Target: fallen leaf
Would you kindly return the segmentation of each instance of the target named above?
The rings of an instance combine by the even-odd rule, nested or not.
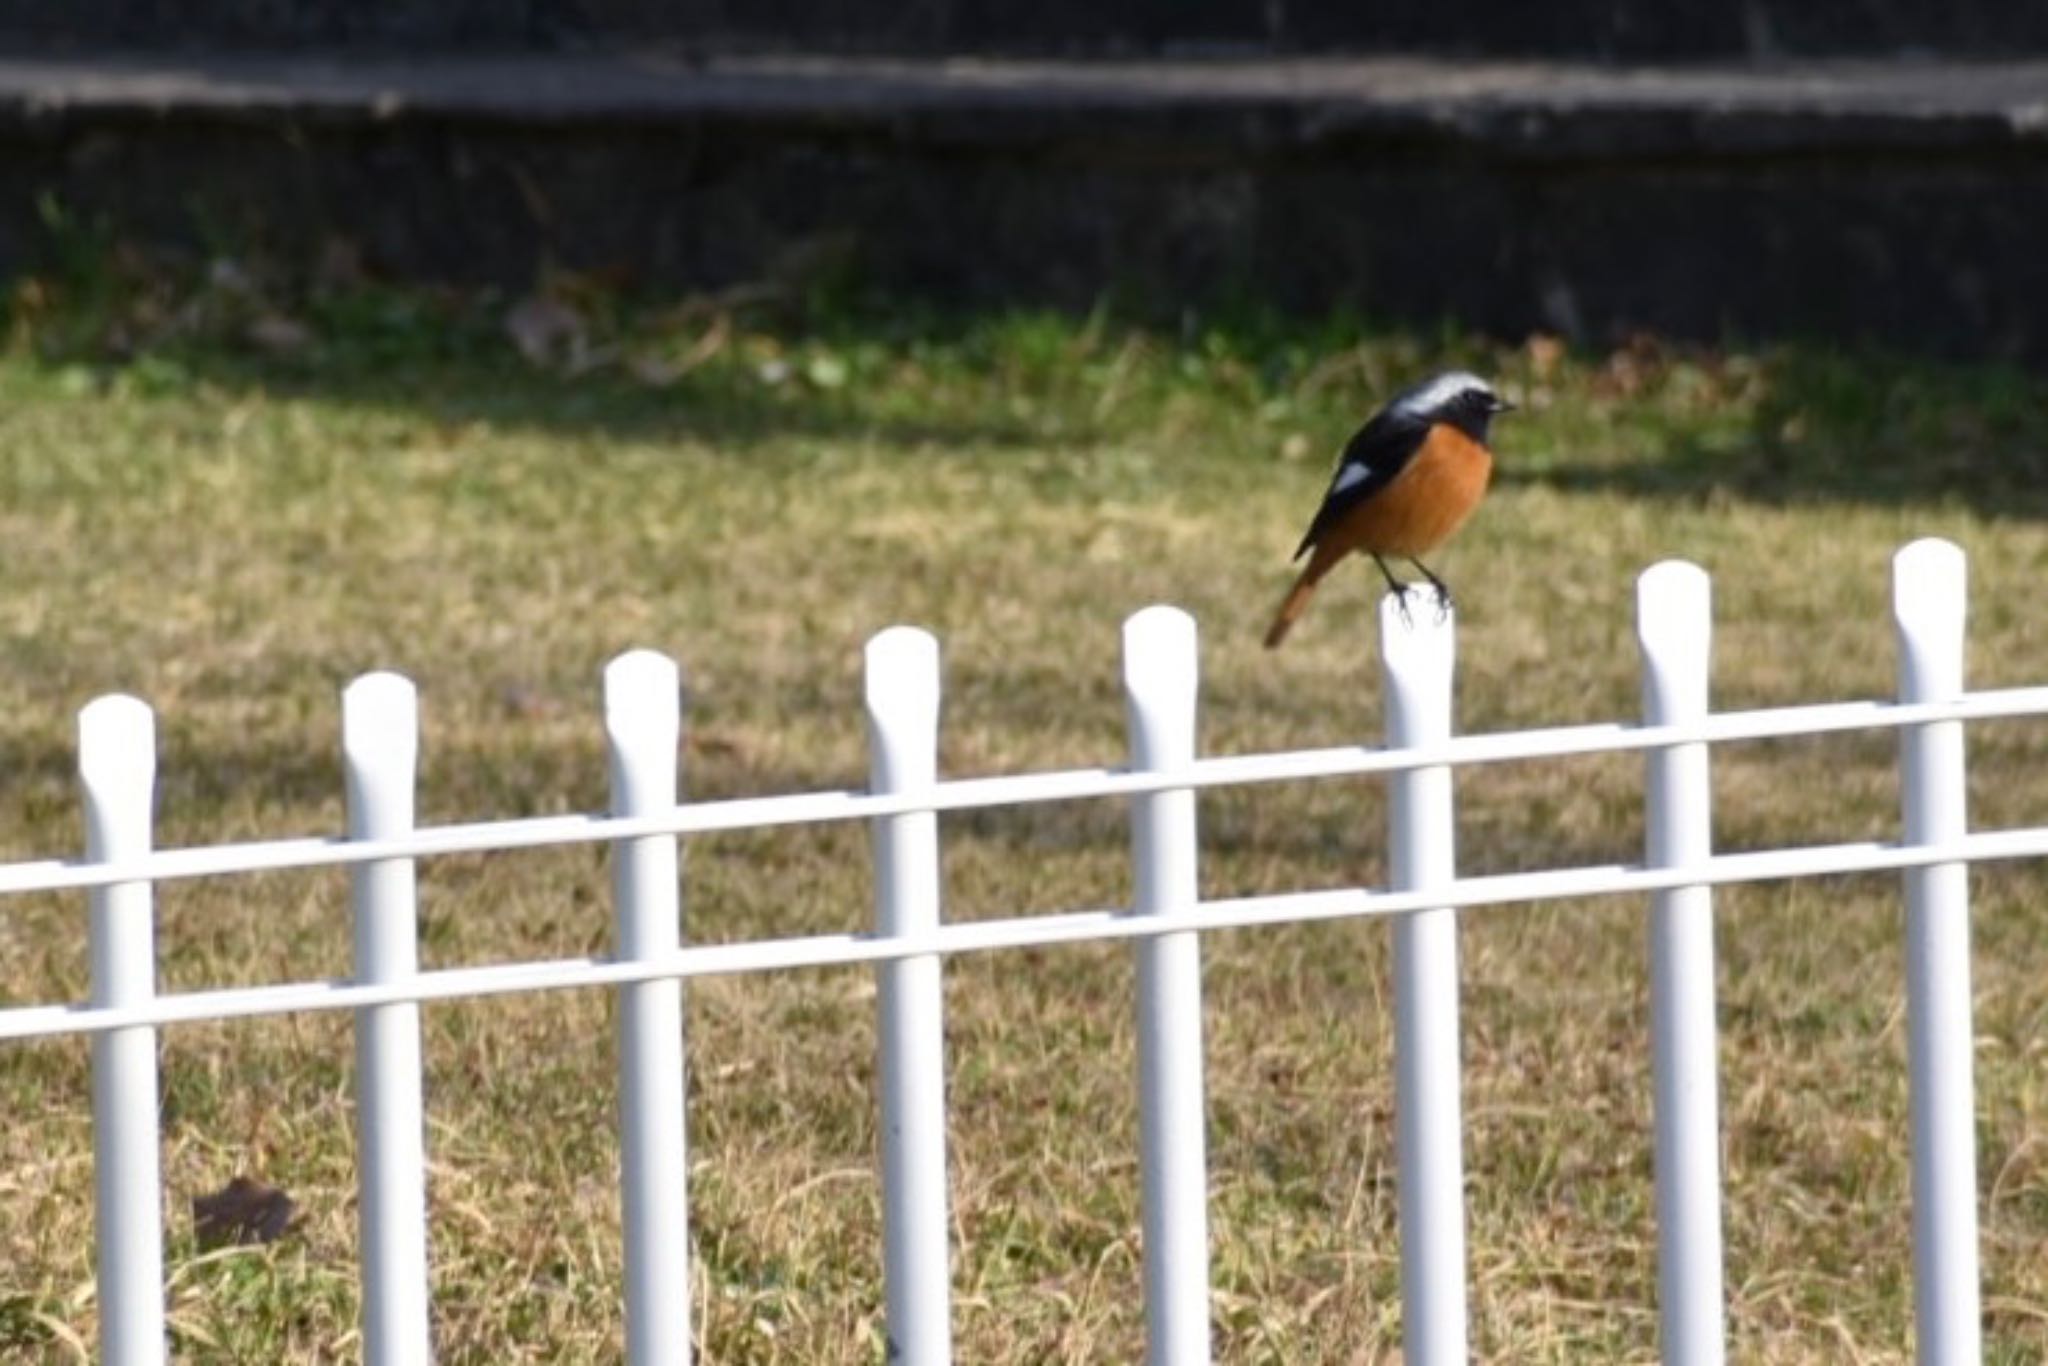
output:
[[[703,758],[745,760],[749,757],[750,747],[737,738],[690,729],[686,734],[685,747],[691,754]]]
[[[348,238],[333,235],[323,243],[314,270],[314,278],[317,288],[333,291],[346,291],[360,288],[368,281],[360,247]]]
[[[236,1176],[221,1191],[192,1199],[195,1236],[202,1249],[233,1245],[266,1244],[276,1241],[286,1231],[295,1209],[293,1200],[280,1189],[268,1187],[243,1176]]]
[[[655,388],[666,388],[681,378],[684,372],[680,365],[661,356],[647,352],[636,352],[629,355],[625,363],[625,369],[631,377],[643,384]]]
[[[294,354],[304,350],[313,342],[313,334],[305,324],[282,314],[268,313],[254,319],[246,329],[246,338],[255,346],[274,355]]]
[[[813,356],[808,362],[805,369],[805,377],[814,387],[830,390],[841,388],[846,384],[850,374],[849,366],[842,357],[829,353]]]
[[[570,361],[585,352],[587,329],[583,316],[575,309],[560,299],[549,294],[534,294],[523,299],[508,312],[504,321],[504,329],[522,355],[532,364],[543,366]]]
[[[218,257],[209,264],[207,275],[209,286],[224,294],[247,297],[257,294],[257,287],[254,278],[240,262],[228,257]]]
[[[626,368],[633,377],[652,387],[667,387],[720,353],[730,341],[731,323],[729,314],[719,314],[708,329],[679,356],[668,356],[655,351],[636,352],[626,361]]]
[[[1540,379],[1548,379],[1555,375],[1564,353],[1564,344],[1558,336],[1544,333],[1534,333],[1527,339],[1525,348],[1533,374]]]
[[[505,683],[499,690],[499,701],[507,714],[518,718],[535,719],[555,715],[562,710],[560,703],[535,687],[520,683]]]

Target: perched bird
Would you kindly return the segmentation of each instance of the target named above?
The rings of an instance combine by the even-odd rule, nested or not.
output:
[[[1418,559],[1444,542],[1470,515],[1487,490],[1493,460],[1486,443],[1490,419],[1514,408],[1476,375],[1460,371],[1441,374],[1401,392],[1354,434],[1345,447],[1324,499],[1293,558],[1310,557],[1280,606],[1263,640],[1268,649],[1278,646],[1305,610],[1318,583],[1354,550],[1371,556],[1394,593],[1404,601],[1410,585],[1395,579],[1383,556],[1407,559],[1435,587],[1443,604],[1451,602],[1448,587]]]

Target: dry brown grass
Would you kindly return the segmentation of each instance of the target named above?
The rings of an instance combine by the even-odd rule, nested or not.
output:
[[[1322,337],[1176,343],[1028,320],[930,341],[750,338],[670,392],[533,376],[491,357],[384,364],[347,350],[271,370],[200,350],[166,373],[84,374],[20,358],[0,367],[0,853],[41,856],[77,847],[71,716],[98,691],[134,690],[160,708],[162,843],[338,828],[337,688],[362,669],[399,667],[424,690],[423,820],[468,820],[602,806],[596,677],[616,650],[650,644],[683,660],[692,691],[686,786],[699,797],[859,783],[859,644],[894,621],[931,626],[946,646],[945,772],[960,775],[1117,760],[1123,749],[1114,657],[1120,618],[1155,599],[1186,605],[1202,623],[1206,752],[1343,743],[1381,733],[1366,574],[1340,574],[1278,656],[1256,642],[1331,447],[1373,393],[1440,357],[1400,336],[1335,350]],[[1478,730],[1632,715],[1631,575],[1661,556],[1693,557],[1716,573],[1721,706],[1883,695],[1891,684],[1887,556],[1912,535],[1953,535],[1973,557],[1972,680],[1985,685],[2048,681],[2038,588],[2048,537],[2022,473],[2040,470],[2044,390],[2022,380],[1783,352],[1748,358],[1478,353],[1531,401],[1501,436],[1508,478],[1441,567],[1461,591],[1461,726]],[[1739,1361],[1903,1361],[1911,1339],[1897,886],[1875,877],[1732,889],[1719,899],[1730,1319]],[[1474,1344],[1488,1361],[1650,1360],[1656,1343],[1642,905],[1615,900],[1477,912],[1463,931]],[[1399,1346],[1384,926],[1353,924],[1216,934],[1206,946],[1217,1347],[1229,1362],[1382,1362]],[[1130,1361],[1140,1340],[1129,951],[1088,946],[960,959],[947,972],[957,1341],[966,1361]],[[694,1288],[705,1360],[761,1363],[879,1360],[870,974],[830,971],[696,983],[689,992]],[[611,1001],[578,991],[428,1010],[436,1334],[448,1362],[607,1362],[620,1353]],[[163,1046],[172,1311],[182,1355],[197,1362],[354,1359],[353,1148],[346,1021],[317,1016],[172,1029]],[[1975,875],[1986,1322],[1996,1361],[2048,1354],[2048,975],[2041,869],[2003,866]],[[94,1341],[86,1047],[66,1041],[0,1051],[0,1357],[65,1360]],[[610,925],[601,856],[573,851],[439,860],[423,870],[424,957],[435,966],[603,951]],[[159,897],[166,989],[345,973],[345,882],[315,873],[176,884]],[[864,926],[871,918],[863,831],[837,828],[705,838],[688,851],[687,933],[700,942]],[[1090,803],[946,819],[947,913],[960,918],[1118,903],[1128,886],[1122,810]],[[1637,761],[1621,758],[1478,769],[1460,778],[1461,867],[1489,871],[1628,857],[1640,846]],[[1203,887],[1215,896],[1379,880],[1380,786],[1340,781],[1205,795]],[[1734,747],[1716,757],[1719,838],[1729,848],[1890,834],[1897,806],[1888,742],[1852,737]],[[0,907],[0,1001],[70,999],[84,981],[80,900],[50,896]],[[304,1215],[271,1249],[195,1254],[187,1202],[242,1172],[289,1189]],[[1973,739],[1978,826],[2048,820],[2044,728],[2007,722]],[[846,356],[851,384],[803,382],[805,355]],[[1904,471],[1927,433],[1950,433],[1951,466]],[[799,379],[765,385],[758,363],[793,353]]]

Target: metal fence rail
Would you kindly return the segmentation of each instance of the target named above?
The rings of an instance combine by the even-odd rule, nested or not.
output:
[[[852,963],[876,964],[886,1313],[892,1360],[938,1363],[951,1356],[942,975],[948,954],[1128,938],[1136,955],[1144,1289],[1151,1362],[1204,1363],[1210,1354],[1200,932],[1374,915],[1392,918],[1405,1360],[1427,1366],[1466,1360],[1467,1325],[1458,1033],[1458,910],[1571,897],[1647,895],[1663,1359],[1692,1366],[1725,1359],[1712,887],[1732,883],[1849,872],[1899,871],[1906,905],[1916,1321],[1922,1362],[1980,1360],[1967,864],[2048,856],[2048,827],[1969,833],[1965,805],[1963,723],[2048,713],[2048,687],[1965,693],[1962,676],[1966,565],[1953,544],[1922,540],[1894,559],[1898,699],[1710,714],[1710,583],[1701,569],[1671,561],[1638,582],[1643,720],[1453,738],[1454,620],[1428,603],[1381,606],[1388,744],[1198,760],[1196,626],[1175,608],[1148,608],[1125,624],[1122,656],[1131,745],[1128,766],[940,782],[936,767],[941,687],[937,641],[922,631],[894,627],[868,643],[866,704],[873,767],[869,789],[677,804],[678,670],[667,658],[637,650],[606,669],[603,714],[613,793],[607,813],[425,828],[412,823],[418,716],[412,684],[391,673],[359,678],[342,697],[347,835],[151,851],[154,717],[133,697],[100,698],[80,714],[80,771],[88,834],[85,857],[0,865],[0,894],[82,888],[89,896],[91,998],[0,1009],[0,1039],[91,1035],[102,1353],[119,1366],[163,1361],[165,1353],[155,1031],[166,1024],[314,1010],[355,1011],[365,1360],[378,1366],[429,1361],[420,1003],[587,985],[618,986],[626,1342],[635,1365],[688,1361],[690,1346],[682,983],[694,976]],[[162,880],[324,866],[350,867],[356,975],[352,979],[156,994],[151,887]],[[613,955],[419,971],[414,878],[418,858],[593,841],[612,845],[616,934]],[[685,942],[677,838],[694,833],[866,819],[875,844],[876,931],[694,946]],[[1132,798],[1133,905],[950,925],[942,919],[939,816],[948,811],[1118,795]],[[1387,774],[1390,886],[1201,901],[1195,792],[1222,785]],[[1643,751],[1646,846],[1642,862],[1459,878],[1455,870],[1454,771],[1497,761]],[[1887,728],[1900,732],[1902,839],[1714,854],[1708,765],[1714,743]]]

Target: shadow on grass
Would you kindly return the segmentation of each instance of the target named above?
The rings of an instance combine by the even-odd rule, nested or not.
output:
[[[300,367],[258,366],[241,359],[191,358],[189,374],[195,381],[234,394],[260,394],[271,400],[304,400],[413,416],[452,428],[473,424],[570,436],[596,435],[620,441],[689,440],[740,452],[765,442],[793,439],[864,440],[899,446],[1023,447],[1045,439],[1039,426],[999,410],[896,412],[852,396],[822,392],[794,378],[770,385],[754,375],[705,374],[659,389],[610,375],[572,378],[538,371],[515,360],[461,360],[419,375],[384,375],[352,366],[337,374]]]
[[[1842,503],[1961,506],[1988,517],[2048,516],[2048,382],[2008,367],[1941,364],[1809,343],[1774,347],[1753,357],[1755,382],[1729,418],[1662,422],[1651,447],[1637,458],[1581,459],[1568,456],[1530,470],[1504,465],[1502,482],[1547,486],[1568,492],[1607,492],[1640,499],[1706,500],[1721,497],[1784,506]]]
[[[2001,365],[1959,365],[1810,340],[1742,350],[1680,347],[1638,337],[1609,352],[1573,351],[1543,336],[1510,346],[1447,329],[1432,334],[1340,316],[1301,320],[1253,310],[1184,320],[1174,329],[1121,318],[1105,307],[1083,317],[1040,312],[951,313],[868,298],[727,308],[712,300],[628,301],[586,287],[519,300],[369,286],[275,297],[253,282],[187,281],[176,288],[89,260],[33,307],[34,281],[17,285],[12,321],[15,349],[85,385],[303,400],[457,426],[475,424],[623,440],[688,440],[736,453],[788,438],[917,449],[1065,447],[1183,433],[1176,455],[1213,451],[1252,463],[1293,439],[1297,458],[1314,463],[1402,383],[1451,366],[1488,373],[1529,410],[1501,435],[1501,480],[1649,498],[1733,497],[1768,502],[1958,503],[1995,517],[2048,514],[2048,379]]]

